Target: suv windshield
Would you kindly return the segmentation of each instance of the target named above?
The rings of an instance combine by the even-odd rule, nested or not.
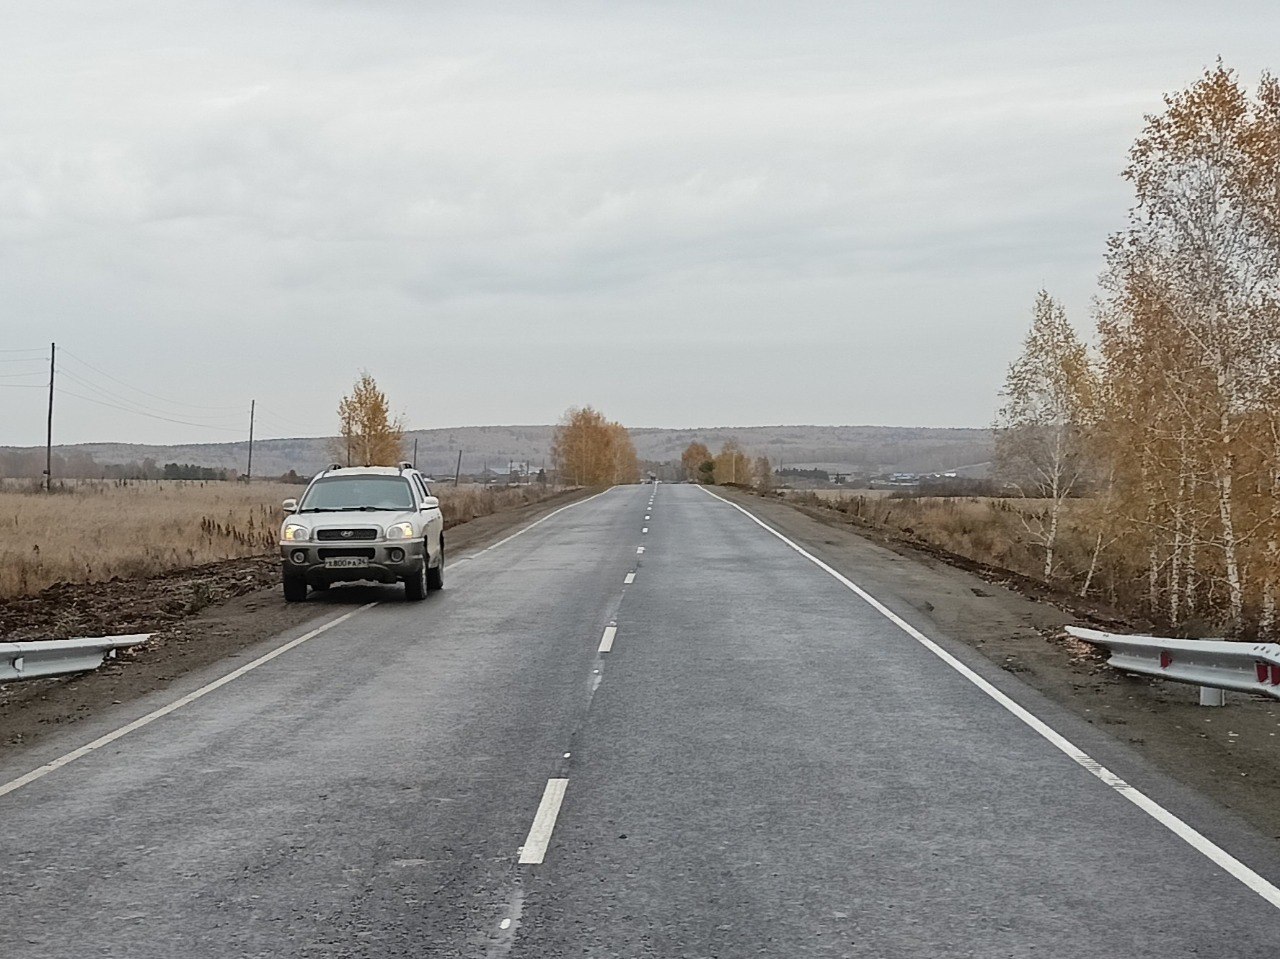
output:
[[[409,484],[404,478],[397,476],[325,477],[316,481],[307,492],[300,506],[299,512],[311,512],[335,510],[409,510],[413,508],[413,498]]]

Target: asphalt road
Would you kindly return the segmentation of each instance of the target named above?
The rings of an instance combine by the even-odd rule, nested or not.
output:
[[[708,957],[1263,957],[1276,955],[1280,909],[1223,867],[1221,849],[1274,882],[1280,877],[1274,839],[1251,834],[1226,814],[1158,777],[1118,746],[971,655],[891,594],[878,597],[985,678],[1219,845],[1196,850],[1113,782],[1110,786],[830,575],[734,508],[692,486],[621,487],[569,507],[513,538],[448,567],[446,591],[410,605],[389,589],[336,590],[315,604],[323,618],[252,653],[301,642],[213,690],[207,686],[252,657],[188,678],[153,698],[91,720],[0,767],[0,792],[30,771],[137,719],[144,724],[0,795],[0,957]],[[156,717],[184,693],[196,698]]]

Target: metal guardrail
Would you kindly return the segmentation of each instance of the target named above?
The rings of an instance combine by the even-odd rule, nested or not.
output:
[[[151,637],[149,633],[52,641],[0,643],[0,682],[48,677],[96,669],[108,658],[114,658],[118,649],[130,647],[144,642]]]
[[[1110,652],[1109,665],[1126,671],[1201,686],[1201,705],[1222,705],[1221,694],[1205,695],[1212,690],[1228,690],[1259,694],[1280,700],[1280,645],[1269,643],[1250,643],[1215,640],[1194,640],[1118,635],[1096,630],[1069,626],[1065,629],[1071,636],[1093,645],[1104,647]]]

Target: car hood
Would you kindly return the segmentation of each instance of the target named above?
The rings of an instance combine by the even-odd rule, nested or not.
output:
[[[421,522],[421,518],[417,510],[408,509],[399,511],[388,510],[368,511],[340,511],[293,514],[284,522],[305,526],[311,529],[336,528],[369,528],[376,527],[383,531],[388,527],[403,522]]]

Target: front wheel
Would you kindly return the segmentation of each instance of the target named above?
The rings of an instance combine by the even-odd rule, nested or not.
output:
[[[445,560],[444,543],[442,538],[440,545],[438,565],[436,567],[427,569],[427,588],[433,591],[437,591],[444,588],[444,570]]]
[[[284,597],[286,601],[291,603],[306,601],[308,587],[304,578],[287,575],[283,577],[283,587]]]
[[[425,598],[428,586],[428,578],[427,561],[424,556],[422,565],[417,572],[411,575],[405,582],[405,601],[420,601]]]

